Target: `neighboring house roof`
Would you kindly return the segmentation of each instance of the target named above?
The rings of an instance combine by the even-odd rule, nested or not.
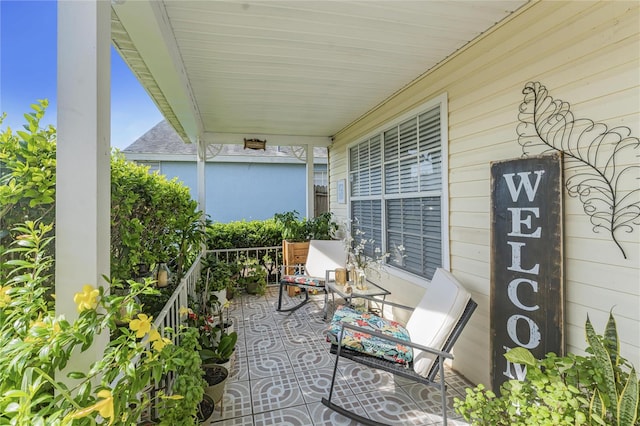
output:
[[[163,120],[148,131],[122,151],[128,159],[137,160],[191,161],[195,161],[196,144],[185,144],[179,136],[166,120]],[[230,145],[232,144],[218,145],[210,148],[208,156],[209,161],[245,161],[250,162],[257,161],[280,162],[300,162],[292,152],[299,147],[287,146],[269,146],[267,138],[267,145],[265,150],[258,150],[244,149],[241,144]],[[327,163],[327,148],[315,147],[314,152],[315,163]]]

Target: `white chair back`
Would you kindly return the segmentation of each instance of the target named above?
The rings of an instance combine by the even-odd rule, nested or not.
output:
[[[346,264],[347,255],[345,246],[343,241],[339,240],[311,240],[305,266],[306,275],[313,277],[318,277],[324,279],[327,270],[334,270],[338,268],[344,268]]]
[[[441,350],[464,312],[465,308],[471,297],[470,293],[456,280],[451,273],[439,267],[420,302],[416,307],[407,323],[406,327],[411,337],[411,341],[425,346]],[[433,354],[414,349],[414,372],[426,377],[430,370],[432,365],[436,358]]]

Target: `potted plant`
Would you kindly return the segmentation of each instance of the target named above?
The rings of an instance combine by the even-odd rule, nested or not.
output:
[[[197,328],[185,327],[180,330],[179,345],[174,345],[168,358],[167,363],[175,366],[175,376],[172,388],[172,394],[181,396],[177,398],[168,397],[163,399],[159,407],[159,413],[161,420],[160,425],[181,425],[193,424],[195,418],[200,416],[207,410],[209,418],[213,413],[213,400],[209,403],[204,393],[206,383],[203,378],[200,358],[197,351],[199,347]]]
[[[566,425],[604,425],[635,426],[640,416],[640,401],[638,378],[635,368],[621,356],[616,324],[611,314],[603,335],[597,335],[588,317],[585,326],[588,346],[585,356],[571,354],[561,357],[549,352],[543,360],[536,360],[531,352],[521,347],[511,349],[504,355],[510,362],[525,365],[527,373],[524,381],[510,380],[501,385],[499,396],[479,384],[475,389],[466,389],[466,398],[462,400],[455,398],[454,405],[457,412],[474,425],[496,426],[517,424],[538,425],[543,424]]]
[[[240,275],[238,279],[240,285],[246,289],[247,293],[254,294],[264,295],[266,290],[266,272],[259,263],[258,259],[249,258],[241,261],[241,266]]]
[[[205,393],[204,393],[201,401],[198,405],[197,414],[197,418],[200,423],[203,424],[210,420],[215,410],[215,403],[212,397]]]
[[[203,364],[202,368],[204,372],[204,379],[207,384],[203,392],[213,400],[214,404],[220,404],[224,395],[224,392],[229,375],[229,371],[224,366],[217,364]]]
[[[337,224],[333,219],[331,213],[324,213],[315,218],[309,219],[300,219],[299,214],[295,209],[294,211],[274,214],[275,223],[280,227],[283,239],[282,244],[283,262],[285,274],[291,274],[295,273],[295,265],[305,264],[308,253],[310,239],[332,239],[339,228]],[[288,286],[288,293],[290,297],[294,295],[300,288],[293,286]]]
[[[201,289],[205,297],[209,297],[213,294],[221,304],[225,303],[227,298],[226,292],[231,280],[232,273],[231,268],[225,261],[219,260],[215,255],[211,254],[202,260],[201,281]]]
[[[214,334],[214,338],[212,342],[207,341],[200,351],[200,355],[201,359],[204,364],[220,364],[224,366],[230,371],[232,358],[236,345],[238,337],[237,332],[234,331],[234,325],[232,320],[228,316],[228,307],[229,303],[228,301],[222,306],[218,301],[214,300],[215,306]],[[225,319],[223,313],[227,311],[227,318]]]

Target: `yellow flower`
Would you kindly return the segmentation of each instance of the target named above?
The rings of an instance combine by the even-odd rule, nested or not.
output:
[[[70,416],[71,419],[77,419],[86,417],[94,411],[98,411],[101,417],[105,418],[111,418],[109,424],[112,424],[114,419],[114,415],[113,398],[110,390],[104,389],[98,392],[97,396],[102,399],[97,402],[91,406],[85,408],[77,411]]]
[[[153,342],[156,341],[163,339],[157,329],[154,328],[149,331],[149,341]]]
[[[10,304],[11,300],[11,298],[8,293],[10,289],[10,287],[6,286],[4,287],[0,286],[0,308],[2,308]]]
[[[98,392],[97,396],[104,399],[96,404],[96,410],[98,410],[100,415],[104,418],[113,418],[114,415],[113,398],[110,390],[105,389]]]
[[[171,344],[172,343],[170,339],[166,338],[162,338],[159,340],[154,340],[152,344],[152,348],[156,351],[160,352],[167,344]]]
[[[74,301],[78,306],[78,312],[91,309],[95,309],[97,305],[97,299],[99,295],[99,290],[95,289],[90,285],[84,285],[82,292],[74,294]]]
[[[181,306],[179,309],[179,314],[182,316],[187,315],[189,314],[191,310],[188,308],[184,306]]]
[[[132,331],[136,331],[136,337],[141,338],[151,330],[151,325],[152,317],[149,317],[145,314],[138,314],[137,316],[138,318],[130,321],[129,326]]]
[[[149,340],[153,349],[159,352],[168,344],[172,343],[170,339],[162,337],[158,331],[158,330],[154,328],[149,331]]]

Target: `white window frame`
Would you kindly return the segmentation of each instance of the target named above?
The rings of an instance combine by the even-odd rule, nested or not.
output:
[[[442,185],[441,200],[441,264],[444,269],[450,270],[449,221],[449,152],[448,147],[449,143],[448,130],[448,96],[445,92],[385,123],[369,133],[355,141],[347,145],[345,153],[347,165],[347,177],[351,176],[350,150],[355,146],[378,135],[381,135],[390,128],[439,106],[440,110],[441,160],[441,179]],[[386,271],[393,276],[420,286],[424,286],[430,282],[427,278],[409,272],[390,265],[385,265]],[[387,248],[386,236],[387,232],[386,213],[386,200],[390,198],[399,198],[395,195],[387,196],[384,191],[385,183],[384,166],[383,162],[382,175],[382,193],[379,197],[381,201],[382,247]],[[348,184],[347,197],[348,218],[352,221],[351,186]],[[384,152],[384,138],[381,143],[382,156]]]

